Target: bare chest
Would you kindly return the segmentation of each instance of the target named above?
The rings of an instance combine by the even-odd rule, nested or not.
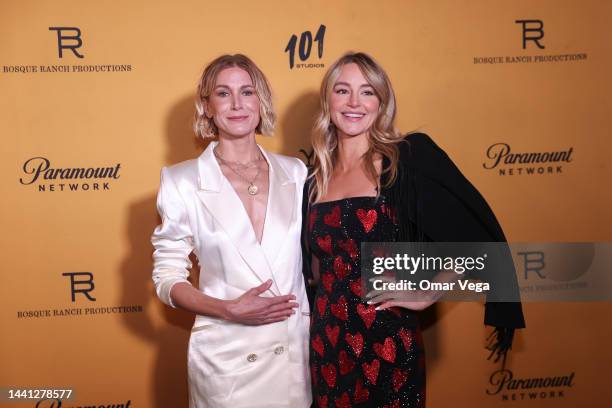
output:
[[[358,168],[349,172],[338,174],[333,174],[328,185],[327,195],[320,201],[331,201],[348,197],[369,196],[376,196],[376,184],[366,176],[365,172],[362,169]]]
[[[222,165],[221,169],[223,173],[228,180],[241,202],[247,217],[252,226],[257,240],[261,243],[265,221],[267,208],[269,189],[268,164],[264,164],[259,172],[254,168],[241,171],[239,176],[226,165]],[[240,222],[240,214],[236,214],[236,222]]]

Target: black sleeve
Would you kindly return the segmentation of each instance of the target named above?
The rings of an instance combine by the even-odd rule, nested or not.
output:
[[[401,164],[413,174],[416,205],[415,218],[414,222],[428,238],[436,242],[507,242],[503,231],[492,210],[484,198],[455,165],[445,152],[428,136],[421,133],[409,135],[406,139],[407,143],[402,143],[400,149]],[[484,324],[501,328],[525,328],[525,322],[520,302],[495,302],[487,301],[485,308]],[[507,271],[496,278],[495,284],[516,292],[516,298],[520,297],[515,270],[510,251],[507,246],[504,255]]]

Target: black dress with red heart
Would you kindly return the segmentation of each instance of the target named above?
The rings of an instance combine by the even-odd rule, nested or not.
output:
[[[425,407],[425,357],[422,339],[416,312],[399,308],[377,311],[374,305],[368,305],[363,299],[360,264],[360,248],[362,242],[385,242],[394,241],[397,234],[397,226],[393,212],[384,196],[374,197],[354,197],[312,205],[309,214],[310,249],[319,259],[320,282],[315,297],[310,340],[311,344],[310,361],[315,405],[324,408],[339,407]]]

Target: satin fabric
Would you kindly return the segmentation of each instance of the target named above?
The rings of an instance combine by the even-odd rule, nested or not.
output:
[[[208,295],[221,299],[233,299],[270,278],[274,284],[264,296],[295,294],[299,305],[298,312],[285,321],[261,326],[246,326],[200,315],[196,316],[188,347],[188,376],[191,408],[216,407],[309,407],[312,399],[308,363],[309,306],[304,285],[300,242],[302,190],[307,173],[305,165],[298,159],[269,153],[260,148],[269,166],[269,195],[262,242],[258,242],[247,213],[234,189],[221,171],[212,151],[218,142],[212,142],[198,159],[185,161],[162,169],[157,205],[162,222],[154,231],[151,240],[155,249],[153,279],[158,297],[173,308],[170,292],[174,284],[187,281],[191,265],[188,256],[193,251],[197,257],[200,269],[199,290]]]

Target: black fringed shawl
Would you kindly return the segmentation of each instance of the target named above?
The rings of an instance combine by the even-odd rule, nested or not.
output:
[[[399,225],[399,235],[396,241],[413,242],[506,242],[504,234],[493,212],[477,189],[467,180],[442,149],[436,145],[430,137],[422,133],[412,133],[398,144],[400,155],[397,178],[391,186],[382,190],[381,194],[388,198],[392,206],[396,208]],[[496,338],[488,348],[500,357],[511,347],[514,329],[525,327],[521,304],[517,302],[486,302],[485,307],[484,324],[495,327]],[[308,182],[304,190],[303,221],[304,273],[307,283],[312,277],[307,241]],[[518,287],[509,251],[507,254],[512,272],[505,274],[501,283],[518,291]],[[311,303],[314,293],[310,291],[309,296]],[[383,169],[389,164],[385,157]]]

